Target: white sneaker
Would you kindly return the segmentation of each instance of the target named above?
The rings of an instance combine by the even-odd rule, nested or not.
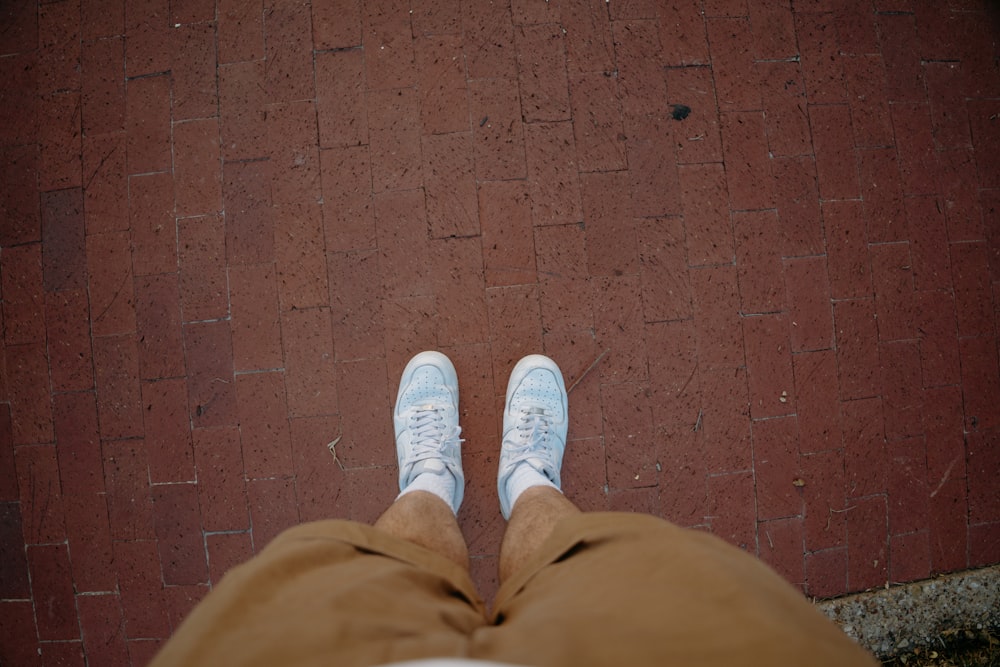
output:
[[[503,516],[509,519],[513,503],[508,493],[507,482],[520,462],[526,463],[551,482],[557,488],[561,488],[561,467],[568,427],[567,395],[561,371],[553,360],[543,355],[530,355],[520,360],[512,371],[508,386],[503,421],[503,434],[498,473],[498,492]]]
[[[412,358],[402,373],[394,414],[400,490],[404,491],[417,476],[423,473],[445,474],[447,470],[455,479],[455,492],[449,503],[456,514],[464,494],[464,475],[461,462],[460,429],[458,421],[458,404],[459,398],[457,374],[453,365],[444,354],[434,351],[424,351]]]

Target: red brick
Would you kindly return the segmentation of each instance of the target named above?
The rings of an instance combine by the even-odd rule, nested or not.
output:
[[[284,102],[315,98],[314,76],[313,69],[311,16],[309,11],[303,11],[303,7],[294,3],[268,2],[264,16],[264,31],[267,36],[265,43],[265,59],[268,64],[266,71],[266,89],[269,100],[273,102]]]
[[[508,377],[516,362],[526,355],[539,352],[542,348],[542,330],[537,287],[530,285],[487,289],[487,305],[490,328],[493,377],[505,388],[504,379]],[[497,386],[497,394],[501,387]]]
[[[275,239],[275,250],[277,258],[277,273],[280,305],[283,310],[308,308],[327,304],[328,295],[327,270],[320,205],[312,203],[277,206],[273,209],[278,232]]]
[[[416,77],[409,10],[409,4],[400,0],[395,0],[377,7],[362,5],[363,33],[367,85],[370,90],[399,89],[413,84]]]
[[[91,136],[109,132],[117,132],[125,129],[126,101],[125,79],[124,75],[125,63],[125,51],[124,40],[121,36],[106,39],[88,40],[81,44],[81,101],[82,127],[85,134]]]
[[[923,67],[929,101],[934,142],[937,149],[964,148],[971,146],[971,140],[968,108],[960,84],[965,75],[962,62],[923,62]]]
[[[395,451],[391,444],[394,440],[391,422],[384,408],[390,402],[386,375],[385,362],[380,359],[341,362],[336,365],[337,385],[341,406],[342,438],[336,447],[337,460],[346,468],[352,468],[394,464],[395,460]]]
[[[858,201],[830,201],[822,203],[822,215],[825,229],[828,270],[830,281],[831,297],[835,299],[868,297],[872,295],[870,256],[868,250],[866,232],[862,225],[862,203]]]
[[[619,91],[624,114],[631,117],[638,117],[661,113],[663,102],[666,97],[666,82],[659,58],[660,46],[658,27],[655,21],[645,20],[616,20],[611,24],[616,57]],[[546,85],[556,87],[551,83]]]
[[[317,109],[319,128],[319,145],[323,147],[354,146],[368,143],[368,125],[364,89],[364,52],[359,50],[316,53]]]
[[[708,0],[705,4],[705,14],[709,17],[741,17],[749,15],[747,0]]]
[[[495,483],[490,484],[488,480],[496,475],[490,469],[495,470],[496,462],[495,453],[488,456],[476,457],[464,463],[468,481],[465,496],[458,518],[460,528],[464,534],[469,535],[468,547],[474,558],[484,555],[495,555],[499,553],[501,538],[504,528],[504,520],[497,510],[498,504],[496,500]],[[378,508],[376,495],[368,502],[371,514],[377,516]],[[576,493],[576,488],[568,492]]]
[[[656,451],[653,442],[653,419],[645,385],[637,383],[626,383],[601,386],[602,411],[607,467],[607,481],[610,489],[624,489],[656,486],[658,478]]]
[[[64,503],[60,486],[56,449],[51,445],[16,447],[13,452],[17,471],[23,538],[24,544],[31,544],[57,542],[66,539],[66,531],[64,523]]]
[[[535,200],[528,192],[526,184],[514,181],[485,182],[480,185],[478,202],[479,224],[482,230],[481,241],[485,282],[487,287],[532,283],[536,280],[534,243],[532,229],[532,216],[531,207]]]
[[[471,133],[429,135],[422,139],[423,177],[430,238],[477,236],[479,232],[479,222],[475,214],[477,209],[475,168]]]
[[[463,447],[466,453],[495,453],[497,444],[500,440],[500,414],[497,409],[499,401],[497,394],[506,386],[501,379],[494,380],[492,355],[493,349],[490,345],[481,343],[448,349],[447,353],[455,365],[461,383],[460,414],[461,423],[466,441]],[[398,375],[407,359],[402,359],[389,367],[390,391],[398,387]]]
[[[35,654],[36,659],[40,657],[43,665],[56,665],[60,667],[71,667],[77,665],[83,667],[87,664],[84,652],[84,645],[82,640],[75,640],[71,641],[37,643],[31,642],[32,650]],[[23,664],[37,664],[26,660]]]
[[[598,0],[590,0],[582,3],[563,3],[558,7],[560,17],[554,21],[545,20],[537,22],[544,23],[559,22],[565,29],[566,66],[572,73],[610,71],[614,69],[614,51],[609,14],[606,4],[602,6]],[[525,6],[538,10],[532,2]],[[535,21],[518,21],[518,23],[529,23]]]
[[[535,225],[560,224],[582,221],[581,188],[578,172],[573,125],[569,123],[540,123],[525,125],[526,155],[530,193],[531,219]]]
[[[989,221],[995,208],[990,205],[990,191],[979,191],[977,183],[977,168],[974,162],[972,149],[949,151],[941,151],[937,153],[939,190],[946,218],[949,242],[984,240],[986,236],[984,217]]]
[[[166,611],[161,571],[156,541],[150,540],[131,540],[114,543],[115,559],[115,568],[119,582],[120,601],[125,619],[124,626],[124,634],[129,638],[141,637],[164,638],[171,634]]]
[[[1000,449],[997,444],[1000,439],[1000,432],[993,428],[968,435],[966,448],[968,460],[969,504],[969,523],[977,523],[994,522],[1000,520],[1000,501],[995,492],[996,488],[993,483],[1000,463]]]
[[[877,147],[890,146],[895,143],[893,134],[892,117],[886,90],[886,75],[882,56],[873,51],[869,54],[852,57],[846,57],[842,59],[850,106],[855,145],[859,147]]]
[[[580,172],[608,171],[626,169],[625,139],[616,80],[602,71],[575,75],[570,81],[571,101],[578,161]],[[482,116],[477,119],[474,111],[472,118],[474,122],[481,122]]]
[[[42,194],[42,231],[44,251],[42,259],[44,289],[50,292],[73,289],[86,288],[87,280],[85,234],[82,190],[78,188],[64,190]],[[32,249],[38,246],[27,246]]]
[[[661,459],[668,462],[660,473],[660,508],[658,514],[679,525],[686,527],[706,524],[707,519],[707,479],[701,461],[701,439],[698,433],[686,427],[672,433],[668,428],[657,432],[658,439],[662,435],[659,453]]]
[[[39,640],[70,640],[80,638],[80,629],[77,618],[71,569],[67,547],[61,544],[39,546],[28,546],[26,550],[32,585],[32,596],[35,603],[35,613]]]
[[[88,661],[97,664],[126,664],[129,659],[124,634],[120,631],[124,622],[119,595],[113,594],[78,596],[76,600],[84,647]]]
[[[4,216],[5,223],[0,231],[0,243],[7,247],[41,240],[41,232],[39,198],[37,194],[37,172],[38,150],[36,145],[3,148],[0,152],[0,212]]]
[[[638,238],[640,271],[642,287],[644,320],[648,322],[668,320],[689,319],[692,315],[691,294],[684,242],[684,232],[683,221],[679,218],[645,220],[638,227]]]
[[[858,199],[861,195],[858,173],[857,159],[855,155],[848,107],[844,105],[832,105],[830,106],[809,106],[809,113],[817,168],[819,191],[822,199]]]
[[[762,103],[759,87],[747,83],[757,81],[753,59],[754,39],[748,18],[711,18],[706,20],[708,37],[712,56],[712,65],[720,111],[747,111],[761,109]]]
[[[889,458],[888,485],[889,531],[892,536],[927,530],[928,524],[928,489],[926,475],[926,452],[924,437],[913,437],[908,439],[891,442],[887,445]]]
[[[994,335],[994,325],[990,315],[991,297],[988,252],[985,243],[952,243],[950,247],[952,274],[958,319],[959,336],[969,336]]]
[[[85,136],[83,144],[84,210],[85,225],[88,235],[118,231],[125,231],[129,229],[127,198],[119,194],[127,190],[128,183],[126,173],[125,136],[123,132],[105,135]]]
[[[418,190],[380,194],[374,200],[374,204],[382,290],[386,297],[392,298],[427,295],[432,293],[430,269],[427,257],[428,248],[426,214],[423,191]]]
[[[543,320],[547,330],[558,330],[592,328],[593,322],[591,299],[585,242],[586,233],[582,225],[568,225],[536,228],[535,241],[537,270],[540,281],[540,292]]]
[[[219,126],[216,118],[173,124],[175,191],[175,212],[177,216],[186,216],[216,213],[221,209],[222,188],[219,155]]]
[[[17,475],[15,466],[12,423],[9,404],[0,408],[0,502],[19,501],[19,491]],[[20,533],[20,526],[17,531]]]
[[[421,350],[434,349],[437,345],[436,336],[437,330],[436,323],[435,300],[433,296],[422,296],[383,300],[382,311],[384,334],[384,351],[389,367],[401,370],[409,359]]]
[[[930,567],[931,561],[929,543],[929,536],[927,530],[903,535],[895,535],[890,538],[890,556],[891,560],[890,573],[890,579],[894,582],[907,582],[927,579],[930,575]]]
[[[57,452],[60,464],[61,493],[71,497],[78,497],[93,493],[103,492],[104,488],[96,401],[93,392],[54,395],[54,428]]]
[[[870,2],[860,3],[832,3],[837,31],[838,44],[842,53],[850,55],[858,55],[875,53],[879,51],[876,27],[876,15]]]
[[[521,116],[521,104],[516,84],[507,79],[473,80],[470,84],[470,113],[473,124],[473,135],[476,163],[476,173],[479,180],[504,180],[526,178],[526,164],[523,126]]]
[[[958,344],[955,320],[955,300],[948,292],[916,292],[916,307],[920,313],[920,324],[916,332],[920,334],[920,365],[922,377],[922,386],[929,387],[960,383]]]
[[[774,207],[774,189],[764,125],[764,115],[760,112],[724,113],[721,118],[721,127],[726,161],[731,209],[738,210],[766,209]]]
[[[208,555],[210,574],[210,582],[213,586],[217,586],[227,572],[233,568],[249,560],[253,555],[252,538],[250,532],[206,534],[205,538]]]
[[[783,62],[766,61],[756,63],[756,69],[761,85],[765,114],[768,145],[772,156],[793,156],[812,154],[812,144],[810,138],[809,121],[806,108],[806,96],[801,69],[798,62]]]
[[[160,274],[162,275],[139,277],[136,282],[136,304],[137,334],[139,345],[140,378],[151,380],[184,375],[184,354],[181,327],[180,299],[176,274]]]
[[[795,393],[791,357],[788,340],[788,321],[786,315],[777,314],[745,318],[743,327],[746,344],[747,362],[750,392],[751,415],[756,419],[791,414],[795,413]]]
[[[887,75],[887,90],[890,102],[920,102],[926,98],[920,54],[920,49],[913,14],[898,13],[882,13],[878,15],[877,22],[883,56],[885,60]]]
[[[802,68],[808,98],[811,104],[828,104],[841,102],[847,100],[847,93],[844,83],[844,74],[837,42],[836,20],[832,13],[809,13],[795,12],[795,24]]]
[[[700,404],[697,415],[688,412],[685,427],[690,427],[693,431],[702,432],[703,466],[707,474],[720,474],[748,470],[753,468],[750,423],[751,415],[747,373],[745,369],[719,369],[699,370]]]
[[[28,9],[28,3],[12,3],[4,8],[3,13],[5,24],[4,36],[0,40],[0,50],[4,55],[33,50],[37,47],[38,39],[37,39],[39,20],[37,13]]]
[[[837,369],[835,352],[831,349],[793,355],[793,367],[795,378],[798,422],[801,435],[801,449],[805,454],[840,448],[842,444],[842,434],[836,382]]]
[[[874,301],[866,299],[834,302],[835,333],[839,371],[840,395],[842,400],[855,399],[878,395],[878,354],[876,342],[877,336]]]
[[[227,162],[224,167],[223,180],[223,197],[226,214],[226,237],[227,258],[230,265],[260,264],[272,261],[274,257],[274,226],[271,209],[270,184],[271,170],[267,160],[242,163]]]
[[[899,168],[902,178],[902,190],[906,195],[921,194],[935,194],[938,190],[938,177],[935,161],[935,147],[928,104],[893,104],[891,109],[893,125],[897,136],[906,137],[905,141],[898,142]]]
[[[966,479],[962,478],[948,480],[931,491],[929,502],[929,535],[931,564],[932,572],[939,573],[965,569],[969,565],[968,552],[969,535]]]
[[[907,239],[907,228],[900,177],[894,149],[874,149],[858,151],[862,188],[869,241],[873,243],[900,241]]]
[[[206,22],[175,26],[172,31],[173,49],[173,60],[171,64],[172,92],[171,116],[174,121],[218,116],[216,44],[216,25]],[[214,12],[205,21],[215,20]]]
[[[180,304],[183,322],[226,318],[229,314],[229,299],[225,258],[225,222],[219,215],[211,215],[177,220],[178,239],[179,283]]]
[[[7,146],[34,143],[38,134],[39,99],[34,95],[13,95],[5,94],[3,108],[0,117],[0,145]],[[37,90],[37,55],[33,52],[5,58],[0,65],[0,71],[7,90]]]
[[[430,244],[430,261],[434,269],[432,280],[435,296],[438,321],[438,342],[442,345],[455,345],[483,341],[489,339],[485,297],[481,290],[469,289],[470,285],[484,285],[482,248],[479,239],[469,238],[464,239],[449,239],[434,241]]]
[[[722,148],[719,127],[719,117],[712,69],[708,67],[682,67],[666,69],[668,100],[673,104],[683,104],[691,109],[690,115],[683,119],[681,128],[673,130],[678,164],[687,164],[722,161]]]
[[[240,374],[236,376],[236,387],[239,410],[240,437],[244,470],[248,479],[258,479],[292,475],[291,445],[288,424],[285,386],[282,373],[277,372]]]
[[[205,584],[195,584],[197,585],[169,586],[164,588],[164,597],[168,618],[174,633],[181,623],[208,592],[210,588]]]
[[[328,446],[343,432],[339,415],[290,419],[292,450],[296,494],[301,521],[310,521],[331,518],[346,518],[348,513],[345,483],[343,470],[335,457],[336,446],[332,452]]]
[[[39,189],[46,190],[82,186],[82,166],[81,162],[82,144],[82,126],[80,93],[56,93],[40,97],[38,141],[39,145],[38,177]]]
[[[966,431],[975,431],[995,428],[1000,422],[1000,417],[996,413],[995,407],[1000,399],[1000,377],[995,339],[991,336],[986,337],[960,338],[959,343],[962,374],[962,384],[966,422]]]
[[[129,80],[126,93],[125,123],[127,140],[126,147],[128,174],[138,174],[167,170],[171,168],[170,136],[171,132],[170,113],[170,78],[166,74]]]
[[[263,4],[261,0],[222,0],[218,3],[217,16],[218,61],[224,63],[259,60],[265,57],[263,27]]]
[[[892,244],[871,245],[872,279],[875,295],[875,304],[879,341],[888,341],[914,338],[916,334],[917,313],[914,294],[909,243],[895,243]]]
[[[979,175],[980,186],[986,188],[995,188],[1000,187],[1000,170],[984,156],[994,154],[1000,147],[1000,143],[995,136],[994,121],[990,120],[998,114],[998,104],[994,101],[985,101],[973,100],[968,102],[969,116]]]
[[[806,550],[812,551],[843,546],[846,544],[845,487],[844,458],[844,450],[828,450],[823,452],[800,456],[798,463],[804,484],[801,488],[804,504],[804,525]],[[803,433],[802,443],[808,442]]]
[[[424,134],[439,134],[469,131],[470,125],[463,39],[456,35],[435,34],[431,36],[416,38],[414,46],[417,66],[418,86],[421,97],[421,127]]]
[[[629,169],[631,212],[633,216],[643,218],[681,214],[681,199],[672,132],[671,121],[664,116],[649,116],[638,122],[634,119],[627,122],[628,132],[626,147]]]
[[[125,31],[127,32],[126,49],[127,77],[132,78],[150,74],[166,72],[170,69],[171,35],[169,4],[168,0],[134,0],[129,3],[125,18]]]
[[[321,201],[320,173],[315,104],[310,100],[270,105],[266,108],[267,118],[268,147],[271,189],[271,198],[274,204],[289,204]]]
[[[255,553],[258,553],[280,533],[286,529],[297,525],[299,521],[293,479],[265,479],[248,481],[247,486],[253,528],[252,533]]]
[[[730,474],[708,477],[708,518],[712,533],[733,545],[752,553],[756,552],[756,518],[753,504],[747,501],[754,495],[754,480],[752,472],[738,472]]]
[[[0,601],[0,626],[4,627],[5,637],[3,648],[5,660],[9,660],[13,664],[29,666],[41,664],[39,657],[39,644],[36,639],[37,635],[36,631],[34,605],[30,599],[22,600],[6,600]],[[57,644],[49,643],[48,646],[70,646],[62,643]],[[84,664],[81,653],[80,665]],[[20,640],[10,640],[15,636]]]
[[[330,311],[327,307],[284,313],[282,317],[282,326],[286,390],[289,416],[312,416],[338,413],[337,392],[335,386],[334,354]]]
[[[160,484],[152,487],[153,506],[159,554],[165,585],[181,585],[207,582],[207,563],[201,530],[197,488],[195,484]]]
[[[328,252],[376,248],[376,239],[372,199],[370,158],[367,146],[356,147],[321,151],[324,232]]]
[[[829,349],[833,346],[833,327],[829,285],[826,263],[822,257],[814,258],[790,259],[784,261],[785,283],[788,292],[789,312],[792,319],[791,336],[792,351]]]
[[[523,118],[528,123],[569,119],[569,95],[566,71],[566,55],[563,29],[556,23],[543,23],[534,25],[520,25],[513,31],[518,64],[518,72]],[[619,52],[619,63],[623,56]]]
[[[803,521],[799,517],[766,521],[758,523],[758,542],[761,560],[770,566],[787,581],[799,589],[803,589],[806,584],[803,530]]]
[[[29,245],[4,248],[3,257],[0,267],[2,271],[3,308],[5,324],[4,341],[7,345],[38,343],[45,340],[45,287],[42,244],[34,243]]]
[[[370,149],[371,153],[372,189],[376,192],[388,190],[405,190],[421,187],[421,168],[419,110],[420,101],[415,90],[407,89],[370,91],[368,96]]]
[[[225,321],[193,323],[184,325],[184,338],[187,366],[188,404],[192,419],[191,423],[194,428],[235,424],[237,420],[236,396],[233,378],[234,362],[232,335],[229,322]]]
[[[848,591],[854,591],[884,586],[888,581],[888,545],[886,500],[884,496],[876,496],[851,501],[847,517],[848,543]]]
[[[792,417],[757,421],[752,424],[754,469],[756,497],[756,509],[758,520],[763,520],[802,515],[803,507],[802,494],[794,484],[802,473],[799,464],[798,440],[799,436],[796,420]]]
[[[503,1],[486,4],[479,3],[462,5],[461,25],[465,36],[465,49],[469,79],[487,79],[514,78],[516,74],[516,66],[514,42],[514,30],[510,14],[510,1]]]
[[[969,547],[969,566],[974,567],[981,567],[996,561],[1000,552],[1000,522],[969,525],[968,539]]]
[[[420,36],[444,34],[453,35],[461,33],[461,18],[460,3],[456,0],[412,0],[411,5],[411,18],[414,36]]]
[[[236,371],[258,370],[276,368],[282,366],[281,338],[276,279],[273,265],[264,265],[233,267],[229,269],[229,298],[232,317],[230,323],[232,332],[233,364]]]
[[[154,539],[151,497],[149,493],[149,475],[145,442],[140,439],[102,441],[102,452],[104,459],[104,471],[110,529],[113,540]]]
[[[110,3],[93,0],[81,0],[81,27],[84,38],[104,37],[114,35],[121,35],[124,31],[124,2],[120,0]]]
[[[926,476],[931,498],[951,479],[963,479],[966,475],[965,442],[964,444],[962,400],[960,387],[948,387],[923,389],[922,429],[926,436]]]
[[[127,646],[130,657],[134,664],[150,664],[159,652],[166,640],[162,639],[138,639],[136,640],[127,640]]]
[[[888,464],[882,408],[882,400],[878,398],[845,401],[841,403],[842,425],[844,436],[846,491],[848,498],[853,498],[884,493],[887,487],[887,468]]]
[[[683,2],[675,2],[658,7],[662,49],[661,57],[668,66],[704,65],[710,62],[706,33],[705,21],[700,1],[687,0]]]
[[[267,96],[265,90],[265,63],[258,61],[250,61],[218,66],[218,78],[220,139],[224,160],[247,160],[266,156],[267,136],[265,125]]]
[[[648,374],[648,363],[641,309],[641,290],[638,276],[622,276],[596,279],[592,283],[594,314],[594,326],[599,347],[612,349],[602,362],[600,369],[601,377],[605,382],[640,382],[645,380]]]
[[[749,3],[749,15],[755,40],[755,57],[759,60],[777,60],[799,56],[796,46],[795,27],[790,3],[785,0],[777,3],[755,0]]]
[[[624,489],[608,492],[608,511],[617,512],[624,512],[657,515],[658,490],[655,486],[646,488]]]
[[[723,164],[718,163],[699,165],[683,165],[678,167],[684,218],[684,227],[688,265],[693,266],[731,263],[734,257],[732,230]]]
[[[778,234],[778,220],[775,210],[763,211],[739,212],[733,214],[733,225],[736,242],[736,252],[742,313],[763,313],[784,310],[787,301],[782,278],[782,262],[780,258],[780,249],[772,242]]]
[[[847,547],[804,554],[807,583],[806,588],[807,594],[813,597],[822,598],[832,597],[843,594],[847,589]]]
[[[328,263],[330,290],[329,296],[336,356],[340,360],[383,356],[382,328],[382,315],[380,301],[369,286],[378,282],[378,255],[373,251],[330,254]]]
[[[32,444],[52,441],[51,413],[49,391],[50,383],[44,342],[38,344],[11,346],[7,347],[4,362],[6,373],[7,386],[11,388],[18,387],[17,391],[10,390],[10,404],[13,417],[12,426],[14,444]]]
[[[142,385],[143,419],[151,484],[194,481],[196,477],[190,430],[190,411],[188,407],[184,378],[147,382]]]
[[[134,335],[125,334],[119,336],[97,337],[93,339],[94,362],[100,424],[101,438],[112,439],[142,436],[142,415],[139,376],[139,353]]]
[[[732,368],[744,365],[742,319],[739,315],[739,301],[736,268],[732,266],[719,266],[690,271],[690,275],[698,342],[698,359],[703,368]]]
[[[357,0],[336,0],[332,2],[322,3],[311,7],[312,11],[313,41],[315,50],[338,49],[360,46],[362,42],[362,15],[361,2]]]
[[[245,530],[250,528],[244,476],[244,460],[241,448],[240,430],[234,426],[208,429],[194,429],[192,433],[194,457],[198,481],[199,505],[201,509],[201,528],[206,531],[217,531]],[[241,374],[240,379],[254,376]]]
[[[938,201],[931,197],[907,197],[904,202],[909,232],[914,284],[917,290],[949,289],[952,285],[949,255],[941,251],[948,246],[947,230],[944,216]]]
[[[589,275],[600,276],[635,274],[638,270],[638,254],[636,228],[636,221],[630,219],[627,203],[621,195],[628,187],[625,174],[618,172],[586,174],[582,178],[583,209],[585,214],[588,266]]]
[[[136,276],[177,272],[176,227],[174,215],[174,197],[173,180],[169,172],[129,177],[129,215],[132,234],[132,247],[133,269]]]

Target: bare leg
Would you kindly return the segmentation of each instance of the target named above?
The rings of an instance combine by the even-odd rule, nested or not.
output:
[[[580,513],[579,509],[559,492],[548,486],[536,486],[525,490],[514,505],[501,547],[499,572],[501,584],[525,565],[550,534],[558,521],[565,517]]]
[[[450,508],[443,500],[431,493],[423,491],[414,491],[399,498],[387,509],[375,523],[374,527],[399,538],[422,546],[447,558],[466,570],[470,569],[468,549],[456,519]]]

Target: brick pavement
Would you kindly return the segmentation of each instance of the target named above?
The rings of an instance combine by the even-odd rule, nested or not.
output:
[[[326,516],[372,521],[396,492],[390,409],[402,365],[421,348],[443,349],[459,369],[469,486],[460,521],[472,548],[474,577],[491,596],[502,522],[493,492],[500,414],[507,373],[521,355],[542,350],[560,362],[573,388],[565,492],[584,508],[647,511],[718,535],[767,561],[808,595],[828,596],[1000,561],[1000,374],[997,339],[1000,298],[1000,81],[996,21],[982,0],[495,0],[312,0],[10,0],[0,11],[0,279],[3,331],[0,391],[0,662],[16,664],[144,664],[211,584],[289,525]]]

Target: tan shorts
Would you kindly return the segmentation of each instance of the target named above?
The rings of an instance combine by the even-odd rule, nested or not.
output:
[[[604,513],[579,515],[561,521],[531,563],[500,588],[492,617],[488,618],[467,572],[436,554],[363,525],[344,521],[325,521],[302,525],[284,532],[255,558],[230,572],[184,622],[153,663],[155,667],[171,665],[369,665],[431,657],[465,657],[518,664],[563,666],[596,664],[619,665],[872,665],[876,663],[775,573],[755,559],[708,534],[684,529],[646,515]]]

